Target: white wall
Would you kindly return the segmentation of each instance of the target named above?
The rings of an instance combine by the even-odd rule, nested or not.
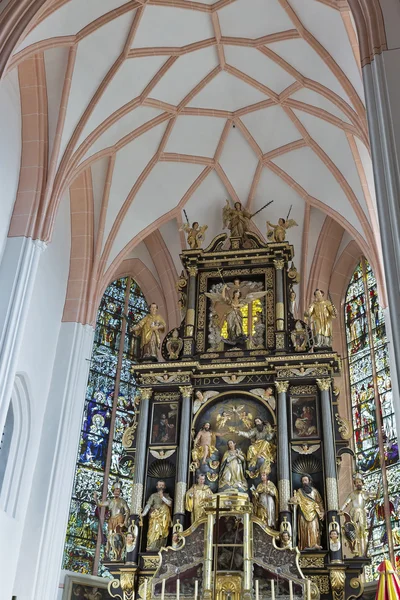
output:
[[[40,530],[40,523],[35,522],[29,500],[42,432],[43,419],[50,386],[65,299],[69,267],[70,243],[70,220],[69,199],[66,195],[61,203],[55,226],[53,241],[41,255],[37,271],[23,335],[22,343],[17,361],[17,372],[22,373],[29,389],[31,412],[31,428],[29,440],[29,449],[26,461],[23,485],[17,512],[15,519],[0,511],[0,556],[1,572],[8,574],[3,578],[0,588],[0,600],[9,600],[14,592],[14,576],[17,581],[21,579],[17,573],[18,558],[25,522],[32,519],[34,525],[29,542],[24,538],[23,554],[31,543],[37,546],[38,540],[34,534]],[[34,480],[34,486],[41,486],[40,480]]]
[[[21,157],[21,119],[20,98],[17,69],[13,69],[5,79],[0,82],[0,128],[2,143],[0,145],[0,260],[1,260],[17,191]]]

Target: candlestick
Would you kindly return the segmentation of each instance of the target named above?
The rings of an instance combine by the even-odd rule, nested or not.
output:
[[[293,582],[291,581],[289,581],[289,599],[292,600],[293,600]]]
[[[271,600],[275,600],[275,584],[274,580],[271,580]]]
[[[256,600],[259,600],[259,580],[257,580],[256,579],[255,584]]]
[[[197,600],[198,596],[198,580],[195,580],[195,591],[194,600]]]
[[[176,587],[176,600],[179,600],[180,598],[180,581],[178,577]]]
[[[147,600],[147,592],[148,582],[147,577],[144,582],[144,586],[143,595],[144,599]]]
[[[163,579],[162,582],[161,596],[161,600],[164,600],[165,592],[166,579]]]

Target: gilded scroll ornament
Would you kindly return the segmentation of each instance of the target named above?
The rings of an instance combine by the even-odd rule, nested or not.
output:
[[[352,435],[352,428],[350,423],[348,419],[342,417],[337,413],[336,412],[335,417],[339,426],[338,428],[340,435],[343,440],[347,440],[351,439]]]
[[[325,575],[311,575],[310,579],[315,585],[321,594],[327,594],[330,592],[329,577]],[[312,598],[314,597],[312,593]]]
[[[286,393],[289,387],[289,381],[276,381],[276,383],[275,383],[278,394],[281,393]]]
[[[326,378],[322,379],[318,379],[316,380],[318,387],[320,390],[321,391],[326,391],[330,389],[331,385],[331,378]]]
[[[330,571],[330,578],[333,595],[333,600],[344,600],[345,588],[345,579],[346,579],[344,570],[340,569],[334,569]]]

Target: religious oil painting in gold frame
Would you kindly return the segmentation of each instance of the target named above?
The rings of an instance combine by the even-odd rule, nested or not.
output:
[[[157,403],[153,403],[151,437],[151,444],[176,444],[177,434],[178,403],[174,402],[168,403]]]
[[[298,439],[305,440],[318,438],[320,434],[319,417],[317,406],[317,399],[313,396],[303,396],[299,397],[290,397],[291,428],[292,432],[292,439]]]
[[[108,592],[108,581],[97,577],[81,575],[66,575],[62,600],[111,600],[111,597]]]

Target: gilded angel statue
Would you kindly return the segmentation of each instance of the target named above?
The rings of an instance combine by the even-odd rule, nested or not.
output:
[[[217,292],[206,292],[205,295],[211,299],[213,303],[212,308],[212,312],[216,315],[216,319],[219,329],[221,330],[225,322],[227,323],[227,337],[226,341],[233,343],[243,341],[244,337],[242,308],[257,299],[264,297],[267,292],[252,292],[243,297],[240,289],[234,289],[231,297],[228,291],[229,287],[225,283],[221,293]]]
[[[279,218],[277,226],[273,224],[269,221],[267,221],[267,237],[270,242],[284,242],[286,238],[286,231],[290,228],[298,225],[294,219],[289,219]]]
[[[199,226],[199,222],[193,222],[192,226],[188,223],[181,224],[180,231],[184,231],[187,235],[187,242],[191,250],[192,249],[197,249],[201,248],[201,246],[205,238],[205,232],[208,227],[207,225]]]

